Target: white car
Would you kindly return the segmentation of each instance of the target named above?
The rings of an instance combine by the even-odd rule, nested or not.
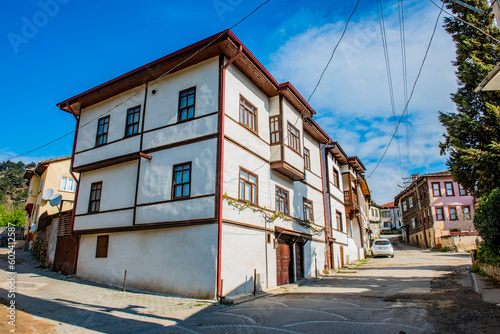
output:
[[[372,253],[373,257],[380,256],[387,256],[394,257],[394,251],[393,247],[391,243],[388,239],[379,239],[375,240],[372,246]]]

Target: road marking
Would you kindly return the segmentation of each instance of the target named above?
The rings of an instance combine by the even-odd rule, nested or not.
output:
[[[199,334],[200,333],[195,331],[182,326],[177,325],[172,327],[179,328],[188,332],[195,333],[195,334]]]
[[[303,333],[299,332],[288,330],[272,327],[263,326],[251,325],[216,325],[212,326],[205,326],[199,327],[203,329],[213,328],[232,327],[242,327],[253,328],[268,329],[274,331],[278,331],[282,332],[298,334],[302,334]]]
[[[303,311],[312,312],[322,313],[335,316],[340,318],[344,320],[349,320],[349,319],[343,316],[336,314],[328,312],[317,310],[306,309],[300,308],[287,308],[286,311],[293,310]],[[268,311],[270,310],[269,308],[255,307],[248,307],[246,308],[233,309],[230,311],[235,312],[233,311],[250,310],[264,310]],[[273,309],[275,311],[280,309]]]
[[[296,326],[305,324],[324,323],[342,323],[368,325],[387,325],[400,326],[414,329],[422,331],[424,330],[420,327],[418,327],[407,325],[396,323],[386,323],[366,322],[346,321],[309,321],[305,322],[302,322],[289,324],[284,326],[285,327]]]
[[[384,310],[389,308],[323,308],[320,310]]]
[[[215,314],[222,314],[234,316],[241,317],[246,319],[253,323],[257,323],[253,318],[246,316],[238,314],[234,314],[229,312],[230,310],[222,312],[223,311],[217,312],[212,312]]]
[[[262,302],[272,303],[280,305],[284,307],[289,307],[289,306],[283,303],[274,301],[269,301],[266,300]]]

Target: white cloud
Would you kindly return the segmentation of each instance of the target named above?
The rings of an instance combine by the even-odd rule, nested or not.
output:
[[[349,155],[358,155],[368,169],[367,174],[371,173],[392,135],[394,130],[378,17],[365,11],[362,18],[351,22],[346,34],[310,103],[316,110],[318,114],[315,118],[333,139],[338,141]],[[408,172],[427,172],[446,169],[445,158],[439,155],[438,143],[444,130],[438,120],[438,111],[449,111],[455,109],[449,95],[456,90],[456,79],[451,62],[454,58],[455,48],[450,36],[443,30],[441,17],[428,56],[409,106],[409,147],[407,147],[406,128],[404,122],[399,129],[399,154],[397,140],[394,140],[383,161],[369,180],[370,187],[377,202],[382,203],[390,202],[399,191],[397,184],[401,184],[401,173],[398,155],[402,156],[405,177]],[[310,95],[342,32],[345,20],[321,25],[308,27],[306,31],[291,37],[270,57],[268,68],[280,82],[291,81],[306,98]],[[405,8],[406,12],[405,24],[408,83],[409,94],[426,50],[439,10],[431,5],[424,5],[420,2],[415,2]],[[404,106],[403,80],[397,7],[384,9],[385,23],[398,121]],[[279,27],[285,32],[287,27]]]

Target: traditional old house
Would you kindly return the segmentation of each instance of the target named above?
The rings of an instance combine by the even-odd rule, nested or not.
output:
[[[413,175],[411,184],[394,198],[402,214],[403,235],[405,241],[427,247],[441,248],[446,247],[461,250],[475,249],[477,234],[473,227],[474,203],[474,198],[465,191],[460,184],[454,181],[449,171],[420,175]]]
[[[326,259],[326,269],[338,269],[350,262],[364,258],[366,253],[366,233],[367,229],[366,208],[366,189],[362,186],[365,182],[362,176],[366,169],[357,157],[348,157],[340,145],[336,142],[330,142],[323,151],[325,201],[327,210],[326,219],[326,242],[327,246]]]
[[[249,293],[255,289],[267,289],[319,274],[325,266],[325,233],[328,208],[324,207],[322,151],[331,140],[313,120],[314,110],[290,83],[278,83],[231,31],[224,31],[57,104],[61,109],[73,114],[77,120],[73,170],[80,173],[72,234],[80,237],[77,275],[114,284],[121,284],[127,271],[127,286],[151,290],[207,298],[211,298]],[[364,168],[358,158],[346,158],[345,166],[338,166],[339,173],[346,174],[346,183],[355,185]],[[343,204],[345,194],[339,190],[336,195]],[[351,248],[347,236],[340,242]]]
[[[40,162],[33,168],[26,169],[23,176],[29,184],[25,208],[27,213],[25,229],[30,246],[39,259],[51,269],[68,274],[72,272],[77,244],[76,240],[70,235],[70,225],[76,187],[76,181],[70,172],[71,157],[61,157]]]
[[[380,229],[382,234],[386,234],[397,231],[401,229],[401,225],[399,209],[394,203],[395,202],[392,202],[381,205],[380,212]]]

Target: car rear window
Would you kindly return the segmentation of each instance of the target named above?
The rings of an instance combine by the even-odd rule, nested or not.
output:
[[[379,241],[375,241],[374,244],[377,245],[391,245],[390,241],[384,240],[377,240]]]

